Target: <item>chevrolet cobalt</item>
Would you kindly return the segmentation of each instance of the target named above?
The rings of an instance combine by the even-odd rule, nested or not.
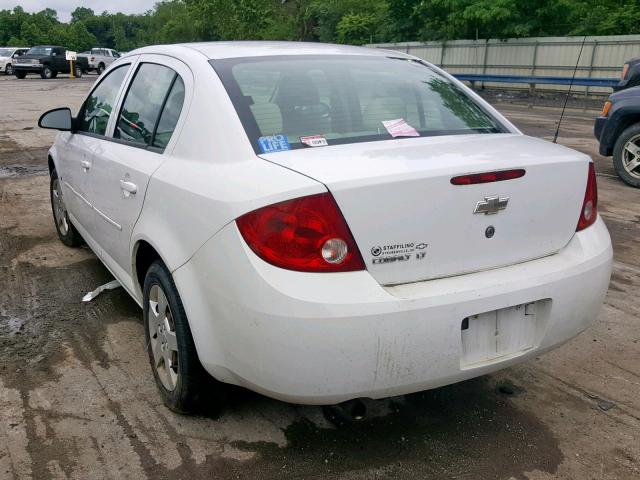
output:
[[[324,405],[361,397],[380,398],[438,387],[492,372],[528,360],[558,346],[587,328],[597,315],[609,283],[613,256],[609,234],[597,211],[597,189],[593,162],[583,153],[525,135],[466,86],[436,66],[400,52],[344,46],[277,42],[219,42],[145,47],[117,59],[97,81],[75,117],[66,107],[42,115],[39,126],[60,130],[48,156],[53,215],[60,240],[73,248],[85,241],[142,309],[149,360],[160,393],[167,407],[183,413],[221,397],[224,383],[236,384],[284,401]]]

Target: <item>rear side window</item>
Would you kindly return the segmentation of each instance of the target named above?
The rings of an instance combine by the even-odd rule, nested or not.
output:
[[[99,135],[105,135],[109,119],[119,91],[126,75],[129,65],[123,65],[111,71],[92,92],[85,102],[79,114],[76,126],[76,130]]]
[[[175,71],[165,66],[149,63],[143,63],[138,69],[124,100],[114,133],[114,137],[136,144],[164,148],[169,140],[179,113],[175,114],[176,108],[181,110],[184,97],[184,87],[181,79],[178,84],[182,86],[182,96],[179,92],[180,86],[174,88],[179,77]],[[159,123],[164,119],[162,130],[158,129]],[[170,125],[175,115],[175,122]],[[171,104],[165,109],[170,100]],[[166,114],[162,112],[166,109]]]
[[[454,83],[433,69],[421,63],[404,59],[368,56],[316,56],[306,55],[212,60],[211,64],[219,75],[257,153],[307,147],[310,138],[320,137],[323,145],[351,143],[390,139],[395,137],[449,135],[475,133],[499,133],[505,131],[504,127]]]

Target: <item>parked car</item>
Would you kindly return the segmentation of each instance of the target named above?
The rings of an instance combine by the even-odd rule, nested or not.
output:
[[[611,94],[605,103],[601,115],[595,119],[594,134],[599,142],[599,153],[604,156],[613,156],[613,164],[617,174],[624,182],[633,187],[640,188],[640,86],[628,88]]]
[[[78,57],[87,57],[88,65],[87,71],[96,71],[100,76],[106,68],[118,58],[122,55],[113,49],[103,48],[94,48],[89,51],[78,54]]]
[[[0,49],[0,72],[2,72],[6,75],[13,75],[13,65],[16,59],[26,53],[30,49],[21,47],[5,47]]]
[[[37,73],[44,79],[49,79],[56,78],[59,73],[70,73],[70,62],[66,60],[66,48],[58,46],[33,46],[28,52],[17,59],[13,67],[15,76],[20,79],[24,79],[28,73]],[[74,63],[74,76],[81,77],[83,71],[88,69],[88,63],[86,58],[79,57]]]
[[[621,78],[618,84],[613,87],[614,92],[619,91],[630,88],[640,85],[640,57],[629,60],[625,63],[622,71]]]
[[[216,42],[141,48],[115,61],[96,83],[74,119],[68,107],[49,111],[40,118],[39,126],[61,130],[49,152],[50,190],[55,224],[60,240],[71,247],[86,242],[143,310],[145,336],[151,368],[163,400],[173,411],[189,411],[223,396],[222,382],[240,385],[280,400],[307,404],[330,404],[362,397],[379,398],[434,388],[492,372],[533,358],[560,345],[587,328],[596,317],[608,287],[612,264],[611,238],[597,211],[597,189],[593,163],[585,154],[525,135],[480,97],[440,68],[403,53],[348,46],[278,42]]]

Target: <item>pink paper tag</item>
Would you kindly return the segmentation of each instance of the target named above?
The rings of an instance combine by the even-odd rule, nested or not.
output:
[[[389,134],[393,137],[405,136],[414,137],[420,136],[416,129],[409,125],[404,119],[400,118],[395,120],[383,121],[382,122]]]
[[[315,135],[313,136],[304,136],[300,137],[300,141],[304,144],[313,147],[323,146],[327,146],[328,143],[325,137],[321,135]]]

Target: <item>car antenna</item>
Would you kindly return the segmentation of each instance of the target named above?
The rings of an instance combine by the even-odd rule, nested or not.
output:
[[[557,126],[554,134],[553,143],[557,143],[557,141],[561,125],[568,100],[570,96],[573,85],[580,60],[586,40],[587,35],[585,35],[582,42],[579,52],[575,67],[573,73],[569,86],[568,90]]]

